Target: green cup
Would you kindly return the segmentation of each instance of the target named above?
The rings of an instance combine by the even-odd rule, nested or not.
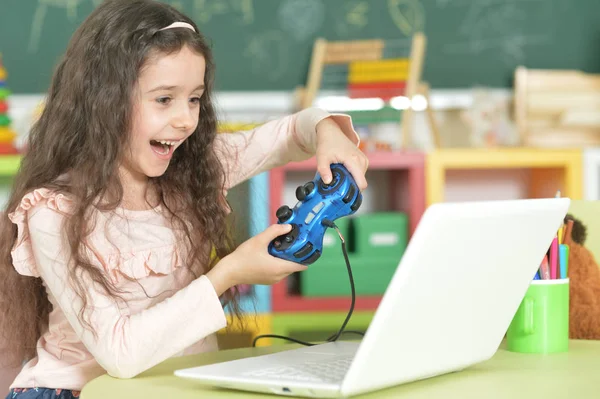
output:
[[[508,351],[526,353],[552,353],[568,351],[569,337],[569,278],[553,280],[533,280],[524,297],[507,331],[506,342]]]

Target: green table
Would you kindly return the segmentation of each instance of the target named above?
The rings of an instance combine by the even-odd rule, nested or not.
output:
[[[452,373],[363,395],[359,398],[395,398],[426,399],[511,398],[544,399],[573,397],[579,399],[600,397],[600,384],[594,380],[600,377],[600,341],[571,341],[569,353],[547,355],[519,354],[500,349],[491,360],[456,373]],[[154,398],[195,398],[277,398],[273,395],[250,393],[206,387],[195,382],[173,376],[173,370],[269,353],[297,346],[292,344],[267,347],[235,349],[168,360],[133,379],[121,380],[104,375],[87,384],[81,394],[81,399]]]

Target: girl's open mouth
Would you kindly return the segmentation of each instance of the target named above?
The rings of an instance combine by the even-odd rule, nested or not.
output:
[[[151,140],[150,143],[153,152],[162,158],[169,158],[172,154],[175,147],[176,142],[171,142]]]

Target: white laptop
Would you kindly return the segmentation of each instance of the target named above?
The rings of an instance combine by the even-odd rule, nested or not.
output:
[[[213,386],[286,395],[326,398],[348,397],[460,370],[491,358],[497,350],[510,323],[525,293],[568,210],[570,200],[566,198],[435,204],[426,210],[407,248],[364,337],[360,342],[341,341],[287,350],[281,352],[176,371],[175,375],[196,380]]]

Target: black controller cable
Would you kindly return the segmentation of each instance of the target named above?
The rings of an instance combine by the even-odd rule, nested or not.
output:
[[[348,271],[351,290],[351,303],[349,311],[344,322],[338,332],[327,338],[326,342],[336,342],[340,336],[345,333],[350,334],[350,333],[364,336],[363,332],[344,329],[349,321],[354,309],[355,303],[355,286],[350,263],[347,252],[345,240],[338,227],[334,222],[328,219],[324,219],[321,224],[335,229],[341,241],[342,250]],[[293,342],[307,346],[319,345],[316,343],[310,343],[297,339],[280,335],[272,334],[258,335],[253,341],[252,346],[255,347],[258,340],[264,338],[275,338],[287,340]]]

